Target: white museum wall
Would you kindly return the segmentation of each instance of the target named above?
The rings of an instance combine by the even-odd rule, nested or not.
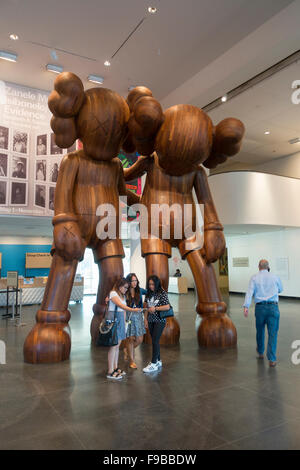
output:
[[[263,172],[271,174],[276,175],[294,178],[300,178],[300,152],[298,152],[293,154],[274,159],[271,160],[271,161],[258,164],[247,162],[240,161],[238,162],[232,162],[232,163],[228,160],[225,168],[219,167],[210,171],[210,175],[218,174],[222,174],[223,172],[242,171]],[[295,146],[300,146],[296,143]]]
[[[252,169],[255,171],[263,171],[283,176],[291,177],[296,178],[300,178],[300,152],[295,153],[295,154],[276,159],[269,162],[257,165]],[[296,144],[293,146],[297,146],[300,144]]]
[[[255,172],[234,172],[208,176],[209,184],[219,217],[224,225],[231,225],[254,224],[293,227],[300,227],[300,212],[299,208],[300,192],[300,180],[291,178],[274,175]]]
[[[232,292],[246,292],[250,278],[254,274],[258,271],[258,263],[260,259],[265,258],[269,260],[271,271],[281,277],[284,289],[281,295],[286,296],[300,297],[300,229],[286,229],[274,232],[258,233],[236,236],[226,236],[228,251],[229,283],[229,290]],[[233,257],[249,257],[249,267],[233,267]],[[278,262],[284,258],[288,260],[288,272],[281,271],[277,269]]]

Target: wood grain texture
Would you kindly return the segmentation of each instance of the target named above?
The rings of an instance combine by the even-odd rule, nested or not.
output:
[[[237,344],[236,330],[231,320],[226,314],[226,305],[222,299],[212,264],[225,252],[225,239],[223,233],[223,227],[219,220],[202,163],[208,168],[239,152],[244,132],[244,126],[238,119],[232,118],[225,119],[215,127],[208,115],[198,108],[190,105],[177,105],[166,110],[162,116],[153,112],[154,102],[149,103],[149,119],[154,130],[156,119],[157,131],[149,137],[149,130],[140,118],[138,106],[141,99],[131,106],[131,114],[129,128],[138,151],[145,150],[145,140],[149,145],[149,152],[124,173],[126,181],[147,174],[141,201],[147,208],[148,212],[147,216],[140,215],[141,243],[141,250],[146,262],[147,272],[153,272],[163,279],[167,286],[167,264],[173,247],[177,247],[183,259],[188,261],[193,275],[197,293],[196,312],[204,318],[199,328],[198,339],[200,346],[226,348]],[[199,204],[204,204],[204,236],[200,237],[196,224],[196,210],[193,198],[194,189]],[[155,221],[151,210],[153,205],[164,205],[175,207],[167,221],[160,215]],[[143,119],[146,124],[147,102],[144,98]],[[175,221],[181,219],[181,237],[177,230]],[[192,208],[188,221],[184,209],[188,205]],[[170,229],[169,234],[165,232],[166,226]],[[150,149],[154,152],[151,156]]]
[[[122,258],[124,253],[119,234],[119,195],[127,195],[122,165],[117,156],[123,143],[128,135],[129,106],[123,98],[113,91],[103,88],[91,89],[85,92],[79,78],[74,74],[67,72],[59,75],[55,81],[54,89],[49,98],[49,107],[53,114],[51,125],[54,132],[57,146],[68,147],[78,138],[83,142],[83,149],[69,154],[64,157],[61,164],[55,194],[55,203],[53,223],[54,227],[53,259],[42,305],[36,316],[37,323],[26,338],[24,346],[24,357],[27,362],[35,363],[44,362],[58,362],[69,358],[71,342],[68,324],[70,315],[67,309],[78,261],[83,258],[86,247],[92,248],[95,261],[99,266],[100,280],[91,328],[92,341],[96,340],[101,315],[105,308],[105,298],[109,293],[117,277],[123,274]],[[115,223],[116,235],[114,239],[105,238],[108,222]],[[96,213],[100,204],[110,204],[115,210],[113,216],[108,212]],[[130,203],[138,202],[139,198],[131,192]]]

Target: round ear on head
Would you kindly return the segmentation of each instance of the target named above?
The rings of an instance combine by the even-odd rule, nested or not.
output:
[[[138,100],[142,97],[147,96],[152,97],[152,91],[146,87],[142,86],[137,86],[129,92],[129,93],[126,100],[130,110],[132,112],[134,106],[137,100]]]
[[[79,111],[83,103],[85,96],[83,85],[79,77],[70,72],[64,72],[58,75],[54,83],[54,89],[48,99],[48,107],[55,117],[67,118],[74,117]]]
[[[228,159],[227,158],[237,154],[240,150],[241,145],[245,130],[244,124],[238,119],[234,118],[226,118],[219,123],[214,129],[214,135],[212,148],[211,152],[209,156],[203,163],[204,167],[211,169],[224,162]]]
[[[127,100],[131,113],[128,125],[131,139],[136,148],[141,154],[148,155],[154,152],[155,141],[156,135],[164,120],[164,115],[160,103],[154,98],[153,98],[151,90],[145,87],[137,87],[129,93]]]
[[[54,89],[48,99],[48,105],[50,110],[53,114],[51,121],[51,127],[55,135],[55,141],[58,146],[62,148],[70,147],[75,141],[77,137],[75,118],[83,104],[85,99],[85,95],[83,85],[79,77],[70,72],[64,72],[58,75],[54,83]]]
[[[52,116],[50,123],[52,129],[55,135],[55,141],[57,146],[61,148],[67,148],[71,147],[77,138],[77,134],[75,120],[74,118],[63,118]]]

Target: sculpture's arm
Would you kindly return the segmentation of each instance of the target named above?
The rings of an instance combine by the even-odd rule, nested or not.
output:
[[[127,204],[128,206],[132,206],[134,204],[139,204],[140,202],[140,197],[135,193],[127,189],[124,177],[124,170],[122,165],[119,161],[120,169],[119,175],[118,190],[120,195],[123,196],[127,196]]]
[[[59,172],[57,184],[55,190],[55,202],[54,207],[55,215],[51,223],[54,225],[54,233],[53,231],[55,249],[58,254],[67,260],[71,260],[76,259],[81,260],[84,252],[83,243],[77,217],[74,211],[73,202],[73,192],[79,165],[79,161],[76,154],[66,155],[62,161]],[[83,193],[82,197],[86,197]]]
[[[204,245],[201,252],[208,264],[214,262],[221,257],[225,250],[226,246],[223,231],[223,227],[219,220],[218,216],[210,190],[206,173],[203,167],[199,166],[198,170],[195,176],[194,187],[198,202],[204,205]]]
[[[150,156],[142,156],[138,158],[138,159],[131,167],[124,169],[124,173],[125,181],[129,182],[144,175],[147,171],[149,167],[149,166],[153,161],[153,157],[152,155]]]
[[[223,230],[223,227],[219,220],[217,212],[214,203],[210,190],[206,173],[203,167],[199,166],[197,172],[195,176],[194,185],[195,192],[197,197],[198,203],[204,205],[204,228],[206,231],[209,227],[213,227],[216,229]]]

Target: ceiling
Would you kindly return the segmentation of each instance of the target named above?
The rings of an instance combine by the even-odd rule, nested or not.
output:
[[[300,2],[296,0],[185,0],[84,0],[52,0],[48,2],[37,0],[0,0],[0,49],[17,53],[19,58],[16,64],[0,60],[0,80],[51,91],[55,75],[44,70],[47,63],[56,63],[80,76],[86,89],[95,86],[87,81],[88,74],[96,74],[104,77],[104,86],[113,89],[126,96],[129,86],[142,84],[149,87],[165,108],[177,103],[189,103],[202,107],[237,86],[299,49],[300,39],[299,19],[300,15]],[[242,150],[239,154],[228,161],[222,169],[240,162],[247,166],[287,155],[295,151],[287,141],[300,135],[300,107],[291,104],[291,82],[300,78],[300,64],[294,64],[260,84],[215,109],[209,113],[215,124],[225,117],[233,116],[242,119],[246,126],[246,134]],[[51,218],[1,216],[1,235],[32,236],[52,236]],[[110,59],[139,23],[141,24],[111,61],[111,67],[104,67],[104,61]],[[238,229],[244,234],[248,229],[244,227],[226,227],[226,233],[234,235]],[[155,15],[148,14],[147,9],[149,5],[159,8]],[[17,33],[20,39],[14,42],[8,38],[11,33]],[[59,59],[55,62],[50,54],[54,49]],[[260,231],[262,227],[249,227],[250,230]],[[263,133],[266,128],[272,133],[267,136]]]
[[[79,75],[83,80],[86,88],[93,86],[86,81],[87,74],[96,74],[104,77],[104,86],[126,95],[129,86],[142,84],[151,88],[158,99],[162,99],[167,96],[259,28],[284,9],[294,3],[290,0],[197,0],[115,0],[54,0],[48,2],[37,0],[1,0],[0,5],[0,49],[18,53],[18,63],[0,62],[0,79],[45,90],[52,90],[54,75],[45,71],[45,64],[54,62],[50,55],[52,49],[56,50],[58,57],[57,64]],[[134,33],[111,61],[111,67],[107,68],[103,65],[105,60],[110,59],[128,36],[142,20],[141,25]],[[158,12],[154,15],[149,14],[147,10],[149,5],[158,7]],[[10,41],[9,36],[12,32],[19,35],[19,41]]]
[[[233,164],[242,163],[248,163],[248,169],[252,166],[295,153],[300,152],[300,144],[290,144],[289,140],[300,137],[300,105],[293,104],[291,99],[292,93],[292,82],[300,78],[300,62],[291,65],[255,86],[242,93],[236,97],[229,100],[208,113],[215,124],[227,117],[237,117],[243,121],[246,131],[241,151],[238,155],[228,159],[225,164],[218,166],[218,171],[233,168]],[[271,133],[266,136],[265,131],[269,131]]]

